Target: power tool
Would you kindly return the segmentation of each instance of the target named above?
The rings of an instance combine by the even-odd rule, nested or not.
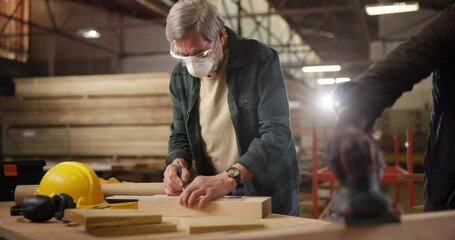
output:
[[[327,159],[329,162],[329,167],[341,184],[341,190],[333,196],[331,212],[330,217],[342,221],[347,225],[365,225],[385,223],[395,223],[400,222],[399,217],[391,212],[390,201],[388,197],[382,193],[379,187],[379,180],[386,165],[381,152],[376,146],[373,140],[360,130],[353,127],[348,127],[336,133],[334,138],[329,142],[327,150]]]

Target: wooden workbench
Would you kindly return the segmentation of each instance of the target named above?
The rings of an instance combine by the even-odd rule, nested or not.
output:
[[[281,215],[273,214],[268,217],[261,220],[264,224],[265,228],[259,230],[255,230],[238,232],[221,232],[202,234],[190,234],[185,231],[178,225],[178,232],[170,233],[139,235],[120,237],[114,239],[237,239],[301,239],[324,240],[329,239],[333,240],[340,239],[410,239],[415,240],[424,239],[455,240],[455,211],[440,212],[408,215],[402,217],[402,223],[398,224],[390,224],[367,227],[348,227],[338,224],[332,224],[325,221],[285,216]],[[66,226],[55,219],[45,223],[32,223],[22,217],[12,217],[9,213],[9,208],[14,205],[14,202],[0,202],[0,237],[7,239],[46,239],[108,239],[95,237],[85,232],[82,226]],[[164,217],[163,221],[179,223],[179,218]]]

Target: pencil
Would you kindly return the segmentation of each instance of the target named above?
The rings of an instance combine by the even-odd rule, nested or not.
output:
[[[178,176],[183,182],[182,177],[182,172],[181,167],[179,163],[179,161],[177,161],[177,168],[178,172]],[[185,188],[182,186],[182,190],[183,192]]]

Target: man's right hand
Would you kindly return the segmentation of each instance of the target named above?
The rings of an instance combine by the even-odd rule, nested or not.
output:
[[[327,150],[327,159],[329,164],[329,168],[333,171],[339,181],[343,184],[348,180],[356,179],[361,176],[370,175],[374,175],[379,178],[383,170],[386,165],[383,159],[382,153],[371,138],[361,130],[351,126],[349,126],[344,129],[337,132],[333,138],[328,141]]]
[[[363,131],[367,122],[367,118],[361,111],[351,108],[345,108],[345,110],[339,113],[338,119],[335,126],[334,132],[334,136],[329,139],[326,151],[330,169],[334,172],[337,177],[342,183],[348,179],[352,179],[359,175],[376,173],[379,177],[385,165],[380,149],[375,144]]]
[[[163,182],[166,195],[171,196],[176,196],[181,194],[183,188],[187,183],[189,179],[189,172],[187,164],[185,160],[181,158],[176,158],[173,162],[173,163],[168,165],[165,170]],[[178,172],[178,164],[179,162],[182,174],[181,178],[179,177]]]
[[[360,130],[364,130],[367,124],[367,119],[366,115],[359,110],[352,108],[348,107],[338,113],[338,118],[334,130],[336,135],[337,133],[345,130],[346,128],[351,127],[356,128]]]

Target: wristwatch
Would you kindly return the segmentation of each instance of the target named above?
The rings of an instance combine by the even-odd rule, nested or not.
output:
[[[241,176],[240,171],[239,169],[234,167],[230,167],[230,168],[226,170],[227,173],[229,177],[235,179],[236,183],[236,186],[239,186],[241,183]]]

